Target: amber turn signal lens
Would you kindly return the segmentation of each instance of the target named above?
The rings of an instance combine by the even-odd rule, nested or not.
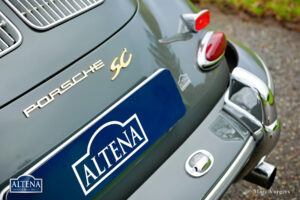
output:
[[[222,32],[215,32],[210,39],[208,43],[206,51],[205,56],[208,61],[213,61],[219,58],[225,52],[227,44],[227,42],[225,34]]]

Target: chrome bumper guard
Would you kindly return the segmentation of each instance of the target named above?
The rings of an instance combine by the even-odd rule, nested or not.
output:
[[[272,91],[273,88],[269,88],[268,85],[256,76],[243,68],[237,67],[232,72],[228,90],[226,91],[225,98],[225,104],[223,109],[235,118],[247,128],[251,133],[256,143],[256,147],[250,159],[241,173],[238,178],[244,178],[252,170],[259,165],[259,161],[273,149],[277,142],[280,134],[279,120],[277,118],[276,108],[274,98]]]

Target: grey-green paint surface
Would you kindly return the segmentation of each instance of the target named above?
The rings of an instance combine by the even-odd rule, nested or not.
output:
[[[158,39],[174,35],[177,31],[180,14],[192,12],[184,0],[171,1],[156,1],[150,0],[140,1],[106,0],[103,4],[73,19],[45,32],[36,32],[27,26],[0,0],[0,10],[21,30],[23,37],[23,44],[11,53],[0,59],[0,71],[2,75],[0,82],[0,105],[2,105],[0,112],[1,149],[0,154],[0,189],[7,185],[10,177],[20,174],[31,166],[47,153],[53,149],[121,97],[140,82],[159,68],[169,68],[176,82],[181,74],[187,74],[192,82],[184,91],[180,91],[187,109],[186,115],[154,146],[144,154],[142,158],[121,175],[96,197],[125,197],[131,194],[174,152],[199,125],[220,99],[227,87],[229,78],[229,71],[225,58],[214,71],[203,72],[198,69],[195,63],[198,44],[204,32],[194,34],[190,40],[166,45],[159,44]],[[100,59],[104,61],[105,67],[78,84],[62,95],[56,96],[55,100],[42,109],[35,110],[27,120],[21,111],[83,70],[87,70],[89,66]],[[127,48],[128,52],[134,54],[129,68],[123,69],[115,81],[110,80],[113,74],[109,69],[110,65],[114,58],[120,56],[123,48]],[[260,68],[246,52],[241,51],[246,60],[239,60],[239,64],[250,63],[253,71]],[[232,156],[227,163],[235,157],[236,150],[242,146],[243,141],[227,154]],[[216,180],[226,169],[226,165],[214,175]]]
[[[201,124],[193,133],[176,151],[139,189],[130,196],[129,200],[142,199],[170,199],[174,200],[187,199],[191,200],[204,198],[208,191],[214,186],[220,175],[224,173],[224,169],[231,164],[233,156],[237,156],[243,146],[250,135],[248,131],[232,118],[222,111],[224,102],[222,99]],[[190,155],[197,150],[205,150],[211,153],[214,159],[212,167],[207,173],[200,177],[191,177],[185,170],[185,162]]]
[[[118,31],[123,25],[127,23],[134,14],[136,10],[136,0],[119,1],[117,0],[110,0],[78,16],[48,31],[35,31],[30,28],[2,1],[0,1],[0,9],[16,26],[20,30],[23,37],[23,42],[17,49],[0,59],[0,72],[2,75],[0,81],[0,90],[2,95],[0,97],[0,106],[4,105],[33,87],[46,80],[51,76],[57,73],[64,68],[69,66],[75,61],[79,59],[91,50],[106,41],[112,35]]]

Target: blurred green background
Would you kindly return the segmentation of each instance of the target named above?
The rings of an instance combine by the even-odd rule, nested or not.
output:
[[[258,17],[267,16],[274,16],[277,20],[282,21],[296,22],[300,22],[300,0],[190,0],[194,3],[198,3],[205,4],[209,3],[212,4],[216,4],[218,7],[232,9],[236,9],[244,11],[250,14]]]

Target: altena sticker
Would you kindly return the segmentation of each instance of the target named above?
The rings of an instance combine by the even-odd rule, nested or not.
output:
[[[87,148],[87,153],[83,156],[76,162],[72,166],[73,169],[79,183],[85,195],[92,191],[95,187],[105,180],[108,176],[116,170],[127,160],[133,155],[143,146],[148,142],[147,136],[136,114],[133,114],[127,121],[123,123],[116,121],[111,121],[103,125],[94,133],[89,142]],[[97,139],[102,140],[106,134],[114,134],[115,138],[107,143],[105,146],[97,144]]]
[[[33,177],[35,176],[27,175],[23,175],[16,178],[11,178],[10,181],[10,193],[42,193],[43,191],[43,183],[42,179],[38,178]]]
[[[91,199],[96,196],[100,198],[109,184],[116,184],[114,181],[122,178],[131,171],[141,167],[138,163],[150,156],[150,148],[162,138],[174,125],[179,120],[185,115],[185,106],[170,71],[165,69],[159,69],[123,96],[112,105],[105,110],[98,113],[91,121],[79,128],[74,121],[74,129],[77,129],[63,143],[56,147],[49,153],[24,173],[43,179],[43,193],[11,193],[9,190],[9,184],[0,194],[0,199],[5,196],[7,200],[27,199],[34,200],[50,200],[57,199],[58,194],[60,199]],[[89,119],[82,119],[83,123]]]

